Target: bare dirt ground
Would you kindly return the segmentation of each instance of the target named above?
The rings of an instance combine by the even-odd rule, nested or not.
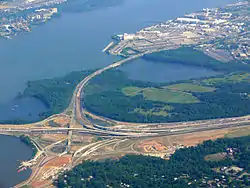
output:
[[[139,147],[139,148],[143,148],[143,151],[148,152],[162,152],[167,150],[167,147],[163,145],[164,144],[158,142],[154,140],[144,140],[146,141],[141,141]]]
[[[106,140],[101,140],[97,141],[95,136],[81,135],[73,135],[73,141],[71,147],[71,151],[75,152],[79,149],[89,144],[94,143],[95,145],[91,147],[84,149],[82,155],[87,151],[88,154],[78,160],[79,163],[85,160],[97,160],[114,159],[116,160],[127,154],[139,154],[160,157],[164,159],[168,159],[176,150],[185,147],[189,147],[194,146],[203,142],[207,140],[214,140],[218,138],[227,137],[234,137],[245,136],[250,134],[250,129],[249,125],[244,127],[239,127],[217,130],[198,132],[179,135],[165,136],[149,138],[128,139]],[[49,185],[50,178],[54,176],[59,172],[63,170],[66,166],[70,166],[71,162],[78,159],[72,160],[72,155],[66,155],[62,156],[57,156],[52,158],[42,165],[37,177],[32,181],[30,185],[35,188],[39,187],[46,187],[50,186],[52,182],[51,181]],[[48,140],[58,140],[62,138],[60,135],[43,135],[41,139]]]
[[[51,142],[55,142],[59,141],[63,139],[66,139],[67,137],[67,135],[61,134],[43,134],[45,135],[41,135],[40,139],[44,140],[45,141]]]
[[[226,152],[222,152],[220,153],[211,154],[206,156],[205,155],[205,160],[208,161],[219,161],[223,159],[227,156],[227,153]]]
[[[13,8],[11,6],[5,5],[0,5],[0,9],[4,9]]]
[[[137,142],[134,146],[135,150],[141,151],[143,153],[155,156],[163,156],[163,158],[166,158],[172,154],[178,149],[184,147],[196,146],[197,145],[207,140],[214,140],[218,138],[229,137],[234,137],[245,136],[250,135],[250,126],[245,126],[247,127],[239,127],[227,129],[218,130],[206,131],[195,133],[191,133],[180,135],[166,136],[147,139],[141,140]],[[165,156],[163,154],[164,152]]]
[[[44,165],[44,168],[58,167],[62,167],[69,163],[71,160],[71,156],[64,156],[62,157],[57,157],[54,159],[50,161]]]
[[[39,187],[43,187],[47,184],[51,182],[49,181],[43,181],[37,180],[33,182],[32,181],[31,187],[38,188]]]
[[[56,124],[62,125],[60,126],[62,127],[66,127],[70,122],[70,118],[68,117],[59,117],[53,120]]]
[[[59,116],[55,117],[51,120],[50,121],[46,121],[44,124],[45,127],[51,127],[51,123],[55,123],[53,124],[57,127],[67,127],[70,122],[70,117],[66,116]]]
[[[87,135],[72,135],[72,142],[77,143],[75,144],[79,143],[83,144],[84,143],[88,144],[94,142],[95,136]]]
[[[235,137],[246,136],[250,135],[250,127],[248,126],[249,127],[239,128],[235,128],[229,131],[225,136],[231,138]]]

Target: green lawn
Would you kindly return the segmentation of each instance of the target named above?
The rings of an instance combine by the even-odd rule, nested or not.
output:
[[[169,105],[166,105],[162,108],[153,108],[148,110],[146,109],[136,108],[135,107],[134,112],[139,113],[146,116],[148,115],[163,116],[167,116],[169,115],[168,111],[173,110],[173,107]]]
[[[155,111],[154,109],[146,110],[147,109],[136,108],[135,110],[134,108],[134,112],[147,116],[148,115],[163,116],[168,116],[168,112],[163,110],[159,110]]]
[[[175,91],[168,89],[146,88],[130,87],[126,87],[122,89],[122,92],[127,96],[137,96],[141,91],[145,99],[153,101],[156,101],[170,103],[183,103],[181,104],[195,103],[199,102],[199,100],[191,94],[180,91]]]
[[[170,103],[183,103],[181,104],[196,103],[200,101],[195,97],[192,94],[179,91],[174,91],[167,89],[160,89],[152,88],[148,88],[143,90],[143,95],[147,100],[163,102]]]
[[[208,87],[194,84],[190,83],[179,83],[181,84],[176,84],[165,87],[172,90],[184,91],[191,92],[211,92],[217,89],[213,87]]]
[[[239,83],[244,81],[246,82],[250,82],[250,73],[233,73],[235,74],[230,74],[223,77],[211,78],[207,78],[209,79],[202,80],[202,83],[208,85],[212,85],[222,83],[220,84],[231,83]]]

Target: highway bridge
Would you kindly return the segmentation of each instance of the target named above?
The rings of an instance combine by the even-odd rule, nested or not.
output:
[[[16,128],[1,127],[0,130],[0,134],[12,134],[16,133],[23,134],[66,134],[70,131],[74,134],[78,134],[95,135],[105,137],[120,137],[129,138],[150,137],[161,136],[183,134],[194,132],[206,131],[207,130],[212,130],[228,128],[244,126],[250,125],[250,121],[242,120],[238,119],[240,120],[233,122],[225,122],[221,123],[219,120],[218,123],[211,124],[209,123],[202,124],[198,126],[188,126],[177,128],[167,128],[149,129],[141,131],[137,130],[124,130],[108,131],[101,129],[97,129],[75,128],[61,128],[63,127],[55,128],[39,128],[35,127],[25,128],[21,128],[16,127]]]

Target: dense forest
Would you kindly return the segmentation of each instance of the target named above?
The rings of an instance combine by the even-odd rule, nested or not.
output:
[[[54,114],[62,112],[67,108],[71,100],[73,92],[80,81],[93,72],[92,70],[87,70],[85,71],[81,71],[73,72],[63,77],[60,77],[52,79],[47,79],[34,81],[30,81],[27,83],[27,87],[22,94],[21,94],[17,97],[33,97],[38,99],[44,103],[47,107],[49,109],[46,113],[40,114],[41,118],[42,119]]]
[[[96,162],[86,161],[72,169],[72,170],[60,175],[58,180],[56,183],[59,188],[69,187],[76,188],[82,188],[86,187],[91,188],[121,187],[144,188],[161,188],[174,187],[178,188],[183,187],[211,187],[215,186],[240,187],[245,187],[250,186],[250,136],[244,137],[229,139],[230,138],[219,139],[215,141],[207,141],[195,147],[184,148],[176,151],[170,158],[170,160],[164,160],[160,158],[145,156],[125,156],[118,160],[108,160],[101,162]],[[217,158],[223,154],[224,154],[223,158]],[[209,161],[207,156],[214,156],[209,158]]]
[[[32,157],[34,157],[37,153],[38,151],[36,147],[32,141],[31,141],[30,137],[23,135],[22,135],[18,138],[27,145],[32,148],[33,154],[32,152]]]
[[[173,83],[157,84],[131,80],[120,70],[111,70],[93,79],[86,88],[84,104],[88,110],[96,114],[121,121],[136,122],[166,122],[185,121],[217,118],[239,116],[250,114],[250,96],[250,74],[244,73],[225,74],[214,77],[175,82]],[[188,91],[181,92],[181,94],[188,94],[196,98],[198,102],[188,103],[169,102],[169,100],[163,101],[152,100],[145,97],[143,89],[153,88],[156,90],[163,91],[163,88],[173,85],[180,84],[188,84],[195,84],[204,87],[210,86],[216,89],[212,92]],[[125,95],[122,89],[132,87],[143,88],[135,95]],[[156,92],[155,98],[163,96],[157,96]],[[170,109],[166,109],[166,107],[171,107]]]

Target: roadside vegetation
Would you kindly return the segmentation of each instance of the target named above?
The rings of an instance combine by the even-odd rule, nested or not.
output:
[[[140,156],[125,156],[118,160],[108,160],[101,162],[95,161],[86,161],[71,170],[60,175],[57,182],[55,182],[59,188],[70,187],[85,187],[92,188],[96,187],[100,188],[111,187],[131,187],[142,188],[149,187],[153,188],[182,187],[219,187],[246,187],[250,186],[250,182],[249,178],[250,172],[250,136],[244,137],[230,139],[226,138],[213,141],[207,141],[195,147],[184,148],[176,151],[170,158],[169,160],[164,160],[160,158],[138,155]]]
[[[28,146],[31,147],[32,151],[33,151],[32,156],[32,158],[36,155],[38,151],[36,147],[32,141],[31,140],[29,136],[22,135],[18,138]]]

